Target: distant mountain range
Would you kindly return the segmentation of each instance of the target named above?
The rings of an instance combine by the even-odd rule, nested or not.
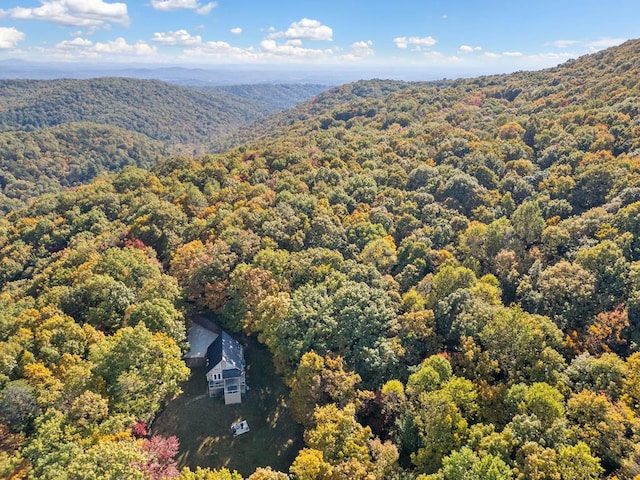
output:
[[[196,66],[187,67],[183,66],[143,65],[129,66],[121,64],[111,65],[48,63],[32,62],[16,59],[0,61],[0,79],[54,79],[67,78],[84,79],[109,76],[160,80],[180,85],[195,86],[214,86],[246,84],[309,84],[338,85],[363,79],[383,78],[412,81],[423,80],[435,80],[443,77],[446,73],[428,68],[404,67],[390,68],[381,66],[373,67],[354,66],[350,67],[304,66],[266,66],[244,65]],[[447,76],[469,76],[466,72],[448,71]]]

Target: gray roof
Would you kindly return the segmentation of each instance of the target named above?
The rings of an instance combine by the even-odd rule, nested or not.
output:
[[[227,332],[223,331],[209,346],[207,350],[207,371],[209,371],[223,360],[226,362],[226,368],[223,372],[223,378],[231,378],[240,376],[245,366],[243,348],[240,343],[232,338]]]
[[[188,341],[190,349],[188,353],[184,355],[184,359],[205,359],[209,345],[217,338],[218,334],[213,332],[206,328],[198,324],[194,323],[188,330]]]

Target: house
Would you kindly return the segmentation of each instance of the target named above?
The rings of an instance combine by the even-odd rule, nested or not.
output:
[[[225,404],[233,404],[241,402],[241,394],[246,393],[245,370],[245,365],[243,347],[233,338],[223,330],[209,346],[206,353],[206,376],[208,384],[208,391],[210,397],[220,394],[224,394]]]
[[[205,367],[209,396],[224,394],[225,404],[241,403],[241,395],[246,391],[244,354],[242,345],[226,332],[221,330],[217,325],[204,317],[195,315],[192,319],[194,324],[188,329],[188,341],[190,349],[184,356],[185,363],[192,368],[200,368]]]

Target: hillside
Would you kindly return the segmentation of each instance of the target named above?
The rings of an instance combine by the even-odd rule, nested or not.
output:
[[[184,466],[224,437],[206,438],[198,446],[190,439],[179,444],[156,433],[189,435],[165,422],[149,434],[146,428],[166,402],[178,394],[188,374],[181,361],[186,319],[191,312],[208,315],[239,338],[249,335],[268,348],[275,369],[291,391],[264,423],[289,415],[305,428],[304,444],[286,473],[267,471],[252,452],[232,460],[259,478],[354,478],[442,480],[472,478],[635,479],[640,465],[640,39],[547,70],[461,80],[416,84],[378,80],[341,86],[266,122],[246,143],[216,155],[162,159],[149,170],[131,167],[63,193],[46,195],[0,219],[0,416],[4,433],[0,475],[27,471],[32,478],[55,478],[64,472],[149,479],[149,465],[162,462],[174,478],[240,479],[212,460],[201,472],[177,471],[174,459]],[[181,397],[166,409],[174,413],[191,400]]]
[[[228,88],[208,88],[182,87],[154,80],[142,80],[126,78],[100,78],[85,80],[0,80],[0,96],[3,100],[0,110],[0,130],[5,131],[25,131],[72,122],[82,121],[114,126],[146,135],[150,138],[162,141],[170,145],[199,145],[217,136],[228,133],[241,125],[282,108],[295,105],[296,97],[287,104],[281,97],[272,103],[270,99],[275,91],[297,90],[295,86],[255,85],[253,96],[240,96]],[[321,86],[303,86],[298,98],[306,98],[322,90]]]
[[[255,102],[262,106],[261,110],[263,116],[291,108],[319,94],[329,88],[323,85],[311,84],[240,84],[238,85],[211,87],[202,87],[206,91],[210,90],[217,93],[222,93],[222,92]]]
[[[319,120],[326,126],[329,122],[371,118],[374,112],[386,111],[385,104],[408,99],[411,95],[392,96],[388,94],[409,89],[420,95],[423,106],[430,106],[429,111],[415,109],[416,105],[406,104],[395,108],[408,114],[434,114],[434,107],[451,113],[460,108],[472,111],[472,107],[495,107],[499,109],[498,113],[507,112],[514,115],[554,115],[558,112],[589,104],[593,107],[604,106],[637,112],[637,82],[635,75],[638,69],[633,60],[636,53],[637,43],[630,41],[621,46],[567,62],[557,67],[540,71],[523,72],[507,75],[485,76],[477,78],[426,82],[376,81],[361,81],[333,88],[300,105],[255,124],[239,129],[232,143],[246,143],[262,137],[276,137],[286,135],[292,125],[306,122],[308,127],[314,127]],[[475,126],[473,122],[479,118],[477,111],[467,126],[483,129],[485,125],[482,120]],[[446,114],[441,111],[437,117],[445,118]]]
[[[238,145],[244,144],[258,138],[282,136],[286,134],[286,126],[315,119],[336,109],[343,108],[350,112],[355,112],[360,108],[366,108],[368,115],[375,110],[373,100],[381,99],[394,92],[420,85],[438,85],[445,82],[420,83],[391,80],[369,80],[342,85],[320,93],[308,102],[300,102],[294,107],[272,115],[259,121],[242,126],[232,133],[228,135],[216,138],[210,145],[210,151],[218,153]],[[353,114],[347,113],[347,118]]]
[[[88,80],[5,80],[0,82],[0,211],[9,211],[33,196],[90,181],[97,173],[117,171],[129,164],[147,168],[166,155],[200,151],[215,138],[230,134],[243,125],[291,106],[320,92],[324,87],[316,85],[261,85],[208,88],[204,89],[181,87],[157,81],[116,78],[103,78]]]
[[[100,172],[116,172],[129,165],[148,168],[155,164],[159,159],[164,158],[172,151],[161,142],[152,140],[147,136],[116,127],[82,122],[72,122],[53,127],[26,132],[21,131],[0,133],[0,211],[7,212],[19,206],[26,200],[47,193],[53,193],[65,188],[90,182]]]

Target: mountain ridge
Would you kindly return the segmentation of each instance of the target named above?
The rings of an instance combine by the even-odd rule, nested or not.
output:
[[[148,168],[159,159],[169,155],[202,153],[211,139],[231,132],[245,124],[295,104],[326,88],[319,85],[265,85],[197,88],[179,86],[160,81],[105,77],[85,80],[64,79],[52,80],[0,80],[0,211],[7,211],[32,196],[85,182],[100,172],[116,171],[127,164]],[[52,162],[59,162],[59,169],[49,168]],[[42,162],[42,172],[36,167]]]

